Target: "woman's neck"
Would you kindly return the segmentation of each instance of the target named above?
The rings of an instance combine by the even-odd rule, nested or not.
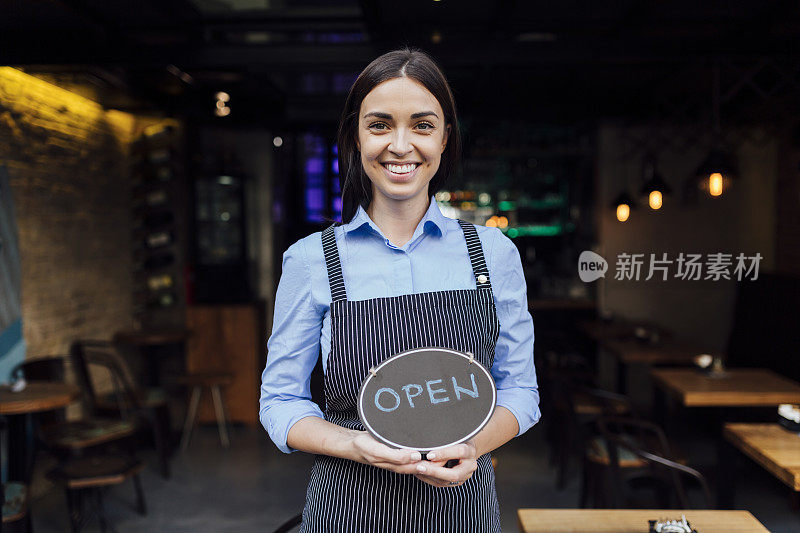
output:
[[[411,238],[417,226],[425,214],[429,206],[430,199],[426,193],[407,200],[393,200],[379,194],[375,194],[366,212],[392,244],[398,247],[405,245]]]

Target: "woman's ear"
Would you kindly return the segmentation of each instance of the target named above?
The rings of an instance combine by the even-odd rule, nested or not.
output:
[[[445,150],[449,136],[451,128],[451,125],[448,124],[446,128],[444,133],[441,148],[443,153]]]

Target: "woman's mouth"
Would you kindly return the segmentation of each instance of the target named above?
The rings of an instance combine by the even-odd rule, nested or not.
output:
[[[382,163],[382,165],[386,170],[390,178],[397,180],[406,180],[413,176],[416,169],[422,164],[418,163],[397,164],[389,163]]]

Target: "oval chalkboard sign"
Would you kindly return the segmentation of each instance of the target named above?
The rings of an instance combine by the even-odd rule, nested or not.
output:
[[[494,411],[497,393],[495,383],[489,371],[469,354],[445,348],[428,347],[406,351],[391,357],[372,370],[362,383],[358,400],[358,410],[361,421],[372,435],[389,446],[425,452],[464,442],[473,436],[485,426]]]

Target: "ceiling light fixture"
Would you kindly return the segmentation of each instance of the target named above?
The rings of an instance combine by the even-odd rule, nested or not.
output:
[[[720,197],[724,191],[729,189],[733,181],[738,174],[731,152],[725,149],[721,133],[720,116],[720,76],[719,65],[715,64],[713,70],[713,93],[712,98],[714,130],[714,140],[709,153],[697,169],[694,179],[697,180],[697,186],[713,197]]]
[[[672,189],[656,171],[656,159],[651,153],[643,157],[642,172],[644,183],[640,191],[640,195],[646,198],[648,204],[651,209],[656,210],[660,209],[663,204],[664,197],[672,193]]]
[[[617,220],[621,222],[626,222],[630,215],[631,210],[635,208],[635,205],[633,200],[628,193],[623,191],[620,195],[618,195],[612,203],[611,206],[615,211]]]

